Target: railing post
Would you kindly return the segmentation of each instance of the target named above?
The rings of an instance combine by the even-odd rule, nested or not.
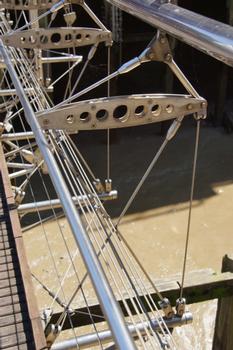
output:
[[[216,316],[215,330],[212,350],[233,350],[233,298],[231,295],[230,297],[220,298],[218,301],[217,315]],[[233,272],[233,255],[230,256],[226,255],[223,257],[222,268],[222,272]]]

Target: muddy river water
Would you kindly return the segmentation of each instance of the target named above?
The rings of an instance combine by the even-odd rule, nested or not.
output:
[[[184,127],[174,141],[168,146],[156,167],[152,172],[120,226],[120,230],[153,279],[160,278],[167,278],[181,271],[187,226],[188,211],[194,141],[194,125],[184,125]],[[222,129],[216,129],[204,125],[201,131],[196,186],[193,206],[191,232],[187,264],[187,271],[210,268],[219,272],[221,268],[221,261],[224,254],[233,254],[233,136],[225,134]],[[113,187],[118,188],[119,198],[114,202],[107,204],[107,208],[113,217],[117,217],[162,141],[162,137],[150,128],[147,133],[125,131],[120,135],[114,135],[114,141],[112,145],[112,171]],[[175,335],[180,349],[211,350],[216,308],[216,301],[193,305],[187,307],[193,312],[194,320],[193,324],[175,330]],[[53,289],[53,277],[50,271],[50,261],[45,252],[45,243],[39,226],[24,233],[28,257],[33,272]],[[94,147],[90,143],[90,138],[85,139],[85,135],[80,137],[80,147],[87,158],[94,171],[104,176],[106,150],[103,142],[97,141]],[[53,248],[59,261],[59,268],[62,272],[65,259],[53,222],[48,222],[46,226],[53,244]],[[40,309],[50,306],[51,300],[38,283],[34,281]],[[64,227],[71,250],[75,251],[75,246],[65,219],[61,218],[61,223]],[[74,283],[71,275],[67,282],[68,286]]]

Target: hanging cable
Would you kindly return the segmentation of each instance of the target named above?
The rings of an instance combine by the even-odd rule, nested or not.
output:
[[[188,219],[186,237],[185,243],[184,256],[182,272],[182,276],[180,288],[180,298],[181,300],[183,296],[183,292],[185,277],[187,262],[188,251],[190,239],[190,234],[191,222],[192,214],[193,200],[195,184],[197,166],[197,162],[198,150],[200,135],[200,125],[201,121],[197,119],[196,135],[195,140],[195,144],[194,157],[193,164],[192,177],[190,195],[189,208]]]

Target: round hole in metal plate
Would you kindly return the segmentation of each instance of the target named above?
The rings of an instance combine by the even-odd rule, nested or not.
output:
[[[125,121],[127,119],[128,115],[128,107],[125,105],[120,105],[116,107],[113,112],[113,117],[118,120],[121,121]]]
[[[80,121],[84,122],[88,122],[90,120],[90,116],[89,112],[85,112],[85,111],[81,113],[80,116]]]
[[[82,34],[80,33],[79,32],[76,36],[76,40],[79,41],[83,40],[82,39]]]
[[[67,123],[69,124],[73,124],[74,122],[74,115],[68,115],[66,118]]]
[[[139,117],[143,117],[145,113],[144,114],[145,108],[143,105],[140,105],[136,107],[135,110],[135,115]]]
[[[51,39],[52,43],[57,44],[60,42],[61,38],[61,37],[60,33],[54,33],[51,35]]]
[[[25,37],[20,37],[21,42],[24,43],[25,41]]]
[[[166,111],[169,115],[170,114],[173,112],[174,108],[174,106],[170,104],[166,106]]]
[[[161,106],[158,104],[156,104],[152,106],[151,111],[154,116],[159,116],[161,112]]]
[[[100,121],[103,121],[107,119],[108,117],[108,111],[104,109],[99,110],[96,114],[96,118]]]
[[[90,40],[90,34],[86,34],[85,38],[86,40]]]

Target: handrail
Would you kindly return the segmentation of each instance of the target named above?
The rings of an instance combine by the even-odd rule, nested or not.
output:
[[[137,17],[143,21],[148,23],[155,27],[160,29],[175,37],[189,45],[194,47],[219,60],[233,67],[233,27],[206,17],[185,9],[173,4],[168,0],[106,0],[111,4]]]

